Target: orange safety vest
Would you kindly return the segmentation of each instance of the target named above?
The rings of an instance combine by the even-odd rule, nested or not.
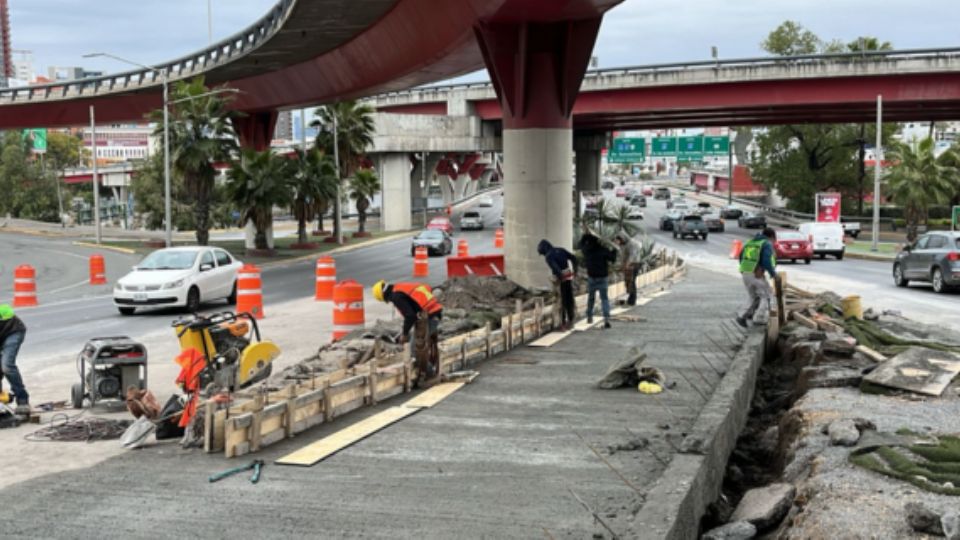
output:
[[[412,299],[426,312],[430,315],[440,312],[443,307],[436,299],[432,293],[431,287],[427,285],[419,283],[397,283],[393,285],[393,291],[404,293]]]

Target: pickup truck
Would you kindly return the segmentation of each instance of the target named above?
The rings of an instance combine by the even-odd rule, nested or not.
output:
[[[853,238],[856,239],[860,233],[861,229],[861,224],[858,222],[844,222],[843,224],[844,234]]]
[[[701,216],[696,214],[688,214],[679,219],[674,222],[673,233],[673,238],[684,238],[688,236],[700,237],[706,242],[708,235],[708,229],[706,224]]]

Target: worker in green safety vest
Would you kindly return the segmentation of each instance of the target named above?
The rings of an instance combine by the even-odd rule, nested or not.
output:
[[[768,282],[764,277],[765,272],[772,278],[776,278],[776,264],[773,243],[776,239],[776,232],[771,228],[766,228],[744,245],[740,255],[740,261],[739,270],[750,301],[745,308],[736,315],[736,322],[742,327],[747,328],[762,304],[766,304],[767,309],[761,312],[761,319],[767,315],[770,305],[771,290]]]

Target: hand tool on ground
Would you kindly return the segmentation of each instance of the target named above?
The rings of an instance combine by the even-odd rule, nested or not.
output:
[[[264,464],[264,460],[257,459],[246,465],[230,469],[210,476],[208,479],[210,483],[216,482],[232,475],[249,470],[253,470],[253,474],[250,478],[250,482],[255,484],[259,481],[261,470]]]

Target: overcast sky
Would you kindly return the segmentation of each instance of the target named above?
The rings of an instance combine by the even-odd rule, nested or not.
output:
[[[601,68],[709,59],[711,45],[717,45],[721,59],[763,55],[758,43],[784,19],[796,20],[824,39],[851,40],[860,35],[874,35],[891,42],[897,49],[960,46],[960,7],[957,0],[929,0],[924,2],[895,0],[688,0],[677,2],[627,0],[605,17],[595,52]],[[207,0],[10,0],[12,46],[34,51],[35,71],[45,74],[47,66],[79,66],[111,72],[122,71],[125,67],[107,59],[81,59],[83,53],[105,51],[145,63],[168,61],[207,45]],[[212,0],[215,41],[240,30],[267,12],[276,0]],[[487,77],[481,73],[470,79]]]

